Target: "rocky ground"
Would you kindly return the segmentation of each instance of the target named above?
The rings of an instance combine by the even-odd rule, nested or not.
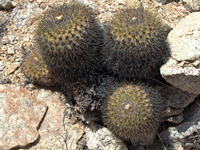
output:
[[[9,149],[42,149],[75,150],[79,149],[110,150],[141,150],[150,149],[154,150],[158,149],[181,150],[189,149],[196,150],[200,149],[200,99],[198,95],[200,94],[200,2],[196,0],[135,0],[83,0],[84,4],[91,6],[94,10],[102,24],[106,23],[119,9],[131,5],[138,5],[141,1],[144,6],[158,12],[161,18],[166,24],[167,30],[171,30],[168,35],[168,39],[172,53],[170,58],[167,63],[162,66],[160,70],[162,76],[170,85],[159,86],[159,89],[165,101],[165,119],[161,125],[153,145],[147,146],[139,146],[135,148],[128,142],[122,140],[113,135],[110,131],[99,122],[99,117],[91,106],[96,105],[97,99],[101,99],[101,87],[83,87],[86,93],[82,93],[77,89],[74,90],[78,92],[74,99],[72,104],[64,92],[60,92],[56,87],[46,87],[32,84],[21,72],[21,65],[25,54],[29,52],[33,42],[33,34],[39,15],[56,3],[65,2],[69,2],[65,0],[0,0],[0,114],[0,149],[4,150]],[[90,108],[88,112],[82,110],[82,105],[89,105],[90,102]],[[88,101],[84,104],[83,102]]]

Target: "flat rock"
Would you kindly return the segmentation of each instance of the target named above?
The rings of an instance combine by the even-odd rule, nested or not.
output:
[[[165,85],[166,86],[161,86],[158,88],[161,95],[164,101],[165,105],[165,112],[164,114],[166,118],[165,117],[165,121],[171,122],[174,123],[179,123],[183,121],[183,115],[181,114],[186,106],[187,106],[194,101],[194,100],[197,96],[198,95],[187,92],[181,90],[173,86],[169,86]]]
[[[31,96],[31,94],[28,90],[23,87],[11,85],[1,85],[0,88],[0,138],[1,136],[0,145],[0,149],[10,149],[16,147],[25,147],[39,138],[39,134],[37,130],[37,128],[41,121],[46,111],[47,107],[43,102],[39,101]]]
[[[196,94],[192,94],[188,92],[183,91],[173,86],[166,86],[168,85],[160,87],[159,86],[159,91],[161,94],[164,101],[166,107],[179,108],[177,109],[184,108],[190,104],[190,103],[194,101],[194,100],[197,96]]]
[[[200,100],[197,100],[190,105],[185,114],[183,123],[180,124],[180,125],[173,127],[169,127],[167,130],[163,131],[159,134],[164,143],[171,145],[174,148],[172,149],[177,149],[181,146],[184,150],[189,149],[200,149],[200,136],[199,138],[200,132]]]
[[[64,98],[65,97],[61,94],[57,92],[53,92],[49,90],[41,89],[42,90],[37,90],[33,91],[33,93],[34,97],[41,101],[43,101],[48,107],[48,109],[45,116],[43,121],[38,129],[39,135],[40,133],[40,139],[38,143],[30,148],[30,150],[49,149],[61,150],[65,150],[66,149],[65,136],[64,121],[63,123],[64,116],[65,106],[62,101]]]
[[[194,12],[189,15],[185,18],[180,21],[174,29],[170,32],[168,36],[168,40],[170,45],[171,53],[171,57],[166,64],[163,65],[160,70],[161,74],[165,80],[176,87],[181,89],[181,90],[196,94],[200,94],[200,77],[199,79],[200,73],[200,26],[200,12]]]

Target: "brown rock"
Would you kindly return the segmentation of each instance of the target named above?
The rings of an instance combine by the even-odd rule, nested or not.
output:
[[[70,150],[76,150],[80,148],[81,147],[83,147],[83,143],[82,145],[81,142],[79,146],[79,141],[81,141],[82,136],[83,138],[84,132],[84,128],[86,127],[84,127],[82,122],[78,122],[76,117],[75,116],[72,112],[71,106],[68,104],[66,104],[65,111],[64,124],[66,131],[66,141],[67,149]]]
[[[38,143],[34,146],[29,149],[32,150],[52,149],[59,150],[64,150],[66,146],[65,139],[65,132],[63,119],[64,117],[65,106],[62,101],[65,98],[60,93],[42,89],[43,90],[37,90],[33,91],[33,95],[39,100],[45,102],[48,107],[45,117],[38,130],[38,131],[40,135],[40,139]]]
[[[1,136],[0,145],[0,149],[10,149],[14,147],[24,147],[31,143],[32,143],[39,138],[39,135],[37,131],[37,128],[46,111],[47,107],[43,102],[39,101],[31,96],[31,94],[28,90],[23,87],[17,87],[13,85],[1,85],[0,88],[0,114],[1,112],[0,121],[0,138]]]

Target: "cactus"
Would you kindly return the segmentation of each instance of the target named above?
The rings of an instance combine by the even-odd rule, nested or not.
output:
[[[44,61],[38,53],[37,49],[35,47],[33,50],[24,57],[24,60],[22,66],[22,71],[28,79],[29,79],[34,83],[41,84],[39,85],[51,86],[55,84],[56,83],[56,79],[54,75],[50,72],[50,70]]]
[[[151,87],[141,84],[124,84],[122,85],[116,85],[113,89],[108,92],[106,100],[103,103],[101,110],[103,123],[115,134],[123,139],[127,140],[131,140],[132,143],[136,143],[143,139],[147,138],[149,134],[154,135],[156,134],[159,124],[163,116],[163,102],[156,88]]]
[[[159,74],[159,69],[168,57],[170,53],[166,39],[167,35],[166,28],[161,22],[157,15],[152,13],[148,10],[146,10],[141,6],[137,8],[127,8],[122,10],[118,13],[114,15],[112,19],[107,26],[105,32],[105,37],[106,45],[103,49],[103,58],[102,58],[107,69],[115,75],[116,75],[120,78],[130,78],[143,79],[145,80],[149,77],[153,77]]]
[[[55,6],[49,10],[44,13],[39,22],[36,28],[35,33],[35,41],[40,53],[42,57],[46,63],[57,76],[67,77],[67,78],[72,80],[76,78],[83,77],[95,74],[95,70],[100,67],[98,66],[99,58],[99,50],[100,52],[103,37],[103,33],[95,18],[92,9],[80,3],[69,3],[71,4],[66,4]]]

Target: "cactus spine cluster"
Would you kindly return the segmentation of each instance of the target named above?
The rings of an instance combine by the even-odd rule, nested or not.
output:
[[[105,30],[105,39],[106,43],[103,53],[103,57],[104,63],[109,71],[116,75],[117,75],[121,78],[129,78],[131,77],[141,79],[145,79],[148,77],[154,77],[154,75],[159,74],[159,69],[169,55],[169,50],[166,41],[167,34],[164,29],[163,25],[157,16],[141,6],[137,8],[127,8],[120,11],[119,13],[115,14]]]
[[[25,56],[24,61],[22,65],[22,71],[28,79],[29,79],[33,82],[42,85],[49,86],[54,85],[56,81],[55,77],[50,71],[50,70],[47,65],[39,54],[36,48],[35,47],[32,51]]]
[[[88,76],[92,73],[98,68],[99,54],[99,50],[102,43],[103,34],[97,22],[93,13],[92,9],[86,6],[81,3],[69,3],[71,4],[66,4],[55,6],[51,9],[45,12],[41,18],[36,28],[35,35],[35,41],[39,50],[39,52],[46,63],[50,67],[51,71],[59,76],[66,77],[69,79],[71,79]]]
[[[126,140],[130,140],[137,143],[142,139],[148,137],[148,134],[152,133],[155,135],[157,131],[160,122],[163,116],[163,103],[158,92],[156,88],[150,87],[140,84],[126,84],[122,85],[115,85],[116,87],[110,91],[101,109],[102,113],[102,118],[105,125],[114,133],[120,137]]]

